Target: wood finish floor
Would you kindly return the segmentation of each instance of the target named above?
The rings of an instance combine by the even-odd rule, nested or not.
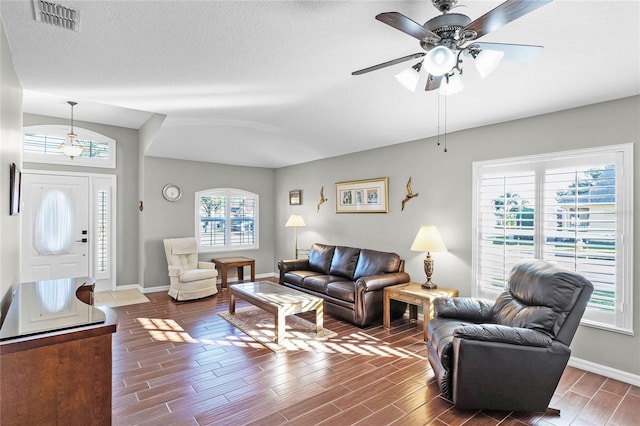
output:
[[[442,398],[427,359],[420,326],[402,319],[392,324],[391,331],[379,326],[362,329],[325,315],[325,327],[338,333],[337,337],[308,348],[277,355],[257,344],[216,314],[228,309],[228,291],[203,300],[178,303],[171,300],[166,293],[148,293],[149,303],[112,308],[119,313],[118,331],[113,336],[113,424],[118,425],[317,425],[462,425],[638,425],[640,421],[640,388],[570,367],[565,372],[550,406],[561,409],[561,417],[517,414],[506,412],[484,412],[458,410]]]

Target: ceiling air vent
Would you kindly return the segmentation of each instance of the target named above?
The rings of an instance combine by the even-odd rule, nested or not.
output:
[[[80,17],[80,11],[50,1],[38,0],[33,0],[35,16],[36,21],[42,22],[63,28],[75,31],[79,31],[80,27],[79,21]]]

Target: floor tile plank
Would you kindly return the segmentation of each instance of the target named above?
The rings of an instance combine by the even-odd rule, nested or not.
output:
[[[622,426],[634,424],[640,416],[640,388],[567,366],[552,401],[552,406],[562,409],[560,418],[532,413],[482,412],[457,409],[442,397],[427,359],[426,344],[422,339],[421,324],[402,319],[393,322],[390,331],[376,324],[363,329],[326,315],[325,326],[339,335],[324,342],[313,351],[293,351],[277,355],[253,341],[216,314],[228,310],[228,290],[220,290],[217,295],[196,301],[175,302],[164,293],[146,293],[149,302],[112,308],[119,313],[118,331],[113,335],[113,395],[112,408],[114,425],[244,425],[342,425],[428,425],[451,426],[464,424],[513,426],[530,425],[544,426],[572,424],[578,426],[608,424]],[[300,315],[313,321],[313,313]]]

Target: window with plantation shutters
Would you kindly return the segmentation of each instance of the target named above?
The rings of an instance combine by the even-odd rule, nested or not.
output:
[[[249,192],[233,189],[212,189],[196,193],[196,222],[197,226],[196,233],[198,237],[199,251],[222,251],[258,248],[258,195]]]
[[[508,286],[507,280],[513,265],[521,259],[538,258],[547,260],[585,276],[593,283],[595,289],[583,319],[584,324],[627,333],[632,333],[633,239],[632,221],[633,217],[633,146],[629,144],[603,148],[474,163],[473,168],[474,193],[473,212],[474,227],[473,256],[474,292],[476,296],[493,299]]]

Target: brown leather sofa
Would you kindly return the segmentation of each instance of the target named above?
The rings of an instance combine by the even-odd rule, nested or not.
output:
[[[542,260],[529,260],[516,265],[510,274],[509,289],[492,302],[469,298],[437,298],[433,303],[435,318],[428,322],[428,358],[443,395],[461,409],[473,409],[538,412],[546,410],[570,357],[570,345],[593,290],[593,285],[583,277]]]
[[[408,282],[411,278],[404,271],[404,261],[395,253],[384,252],[341,246],[326,245],[316,243],[311,247],[308,259],[282,260],[277,263],[280,273],[280,284],[323,298],[325,313],[350,322],[362,327],[382,321],[383,311],[383,289],[388,286]],[[406,309],[406,303],[392,301],[390,314],[392,319],[401,317]]]

